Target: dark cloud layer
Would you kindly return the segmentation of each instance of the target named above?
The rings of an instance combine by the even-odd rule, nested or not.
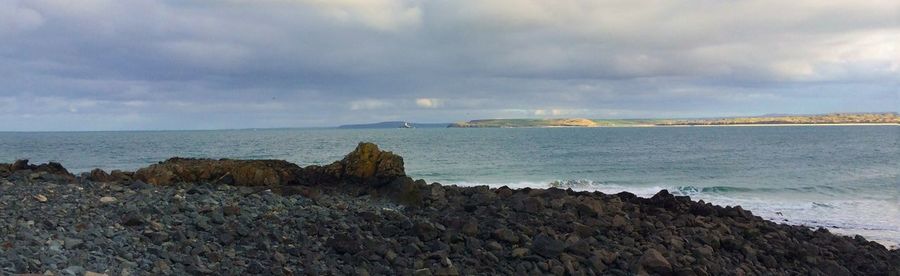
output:
[[[0,1],[0,121],[0,130],[178,129],[319,126],[386,120],[403,120],[444,122],[490,117],[582,117],[605,118],[722,116],[784,113],[896,111],[900,102],[900,5],[897,1],[577,1],[419,1],[397,0],[198,1],[141,1],[89,0],[79,1]]]

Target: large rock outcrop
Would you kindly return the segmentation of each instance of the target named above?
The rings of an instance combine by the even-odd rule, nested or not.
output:
[[[380,150],[376,144],[363,142],[359,144],[356,149],[347,155],[341,160],[326,166],[310,166],[302,168],[290,162],[279,160],[251,160],[174,158],[140,169],[133,173],[116,171],[109,174],[99,169],[92,170],[87,176],[89,180],[100,182],[119,182],[137,180],[156,185],[171,185],[182,182],[197,183],[211,183],[241,186],[266,186],[271,187],[294,186],[311,186],[344,184],[366,188],[379,188],[406,176],[402,157],[387,151]]]
[[[51,162],[37,165],[29,164],[29,160],[25,159],[20,159],[11,164],[7,163],[0,163],[0,177],[5,178],[13,176],[17,174],[22,174],[27,173],[29,178],[40,178],[52,180],[64,180],[67,182],[71,182],[75,180],[75,176],[70,173],[60,164],[56,162]]]
[[[218,160],[208,159],[178,158],[171,158],[166,161],[137,170],[133,175],[134,179],[157,185],[171,185],[182,182],[199,183],[214,183],[241,186],[270,186],[299,184],[298,172],[302,169],[295,164],[280,160],[240,160],[222,159]]]
[[[387,184],[400,177],[406,176],[402,157],[387,151],[381,151],[378,146],[372,143],[360,143],[355,150],[348,154],[340,161],[334,163],[328,168],[333,172],[339,172],[343,181],[373,185],[377,187]]]

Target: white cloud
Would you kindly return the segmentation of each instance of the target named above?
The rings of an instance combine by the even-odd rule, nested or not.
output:
[[[434,108],[438,107],[442,105],[442,101],[438,99],[430,98],[419,98],[415,100],[416,105],[420,107],[427,108]]]
[[[418,1],[386,0],[301,0],[301,2],[320,9],[331,18],[340,22],[356,22],[380,31],[397,31],[404,28],[418,26],[421,22],[422,11],[418,5]]]

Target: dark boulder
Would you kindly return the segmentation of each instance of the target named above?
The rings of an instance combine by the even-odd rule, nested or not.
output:
[[[536,253],[542,256],[549,258],[556,258],[563,252],[566,247],[565,243],[544,234],[540,234],[535,237],[533,241],[531,250]]]
[[[668,261],[660,252],[652,248],[645,251],[638,261],[638,269],[651,273],[656,273],[666,275],[671,274],[672,266]]]
[[[11,176],[17,172],[26,172],[37,173],[42,178],[48,180],[57,180],[65,182],[74,182],[76,178],[63,167],[60,163],[52,162],[36,165],[29,164],[29,160],[25,159],[20,159],[11,164],[0,163],[0,177],[6,178]]]

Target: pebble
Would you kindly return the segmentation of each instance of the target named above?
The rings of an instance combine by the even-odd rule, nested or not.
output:
[[[45,196],[41,194],[38,194],[33,196],[34,199],[39,202],[47,202],[48,200],[49,199]]]
[[[106,196],[100,198],[100,202],[106,204],[115,202],[118,200],[114,197]]]

